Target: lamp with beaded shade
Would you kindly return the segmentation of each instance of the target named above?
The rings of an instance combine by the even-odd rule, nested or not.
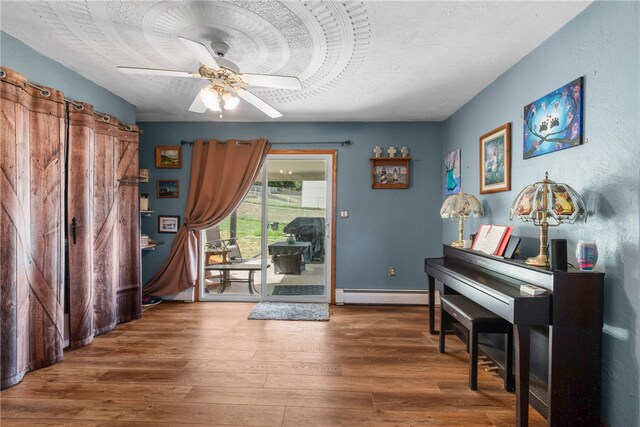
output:
[[[451,246],[461,248],[463,247],[463,227],[468,217],[484,217],[484,211],[482,205],[478,199],[472,195],[460,191],[460,193],[449,196],[444,202],[440,210],[440,216],[443,218],[458,219],[459,225],[459,233],[458,240],[451,243]]]

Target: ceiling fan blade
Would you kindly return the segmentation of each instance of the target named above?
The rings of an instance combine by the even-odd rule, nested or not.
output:
[[[205,89],[204,88],[199,91],[194,100],[189,108],[189,112],[190,111],[198,113],[204,113],[207,109],[200,96],[201,92]]]
[[[302,86],[300,81],[297,77],[254,74],[242,74],[241,76],[246,84],[253,86],[294,90],[302,90]]]
[[[241,88],[237,88],[236,92],[238,96],[266,114],[267,115],[272,118],[277,118],[282,117],[282,114],[264,101],[253,94],[252,93]]]
[[[199,75],[194,75],[194,73],[188,73],[190,72],[172,70],[154,69],[147,68],[129,67],[118,66],[117,69],[122,73],[128,74],[151,75],[165,76],[182,77],[199,77]]]
[[[219,65],[215,59],[206,46],[201,43],[182,37],[177,37],[183,44],[200,62],[202,64],[209,68],[216,70],[220,69]]]

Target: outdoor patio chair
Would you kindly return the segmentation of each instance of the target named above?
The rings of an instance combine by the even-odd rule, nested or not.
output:
[[[229,239],[217,239],[207,242],[207,258],[205,261],[205,266],[211,266],[217,264],[235,264],[242,263],[243,259],[238,240],[234,237]],[[228,271],[223,272],[215,269],[207,269],[207,274],[206,279],[210,279],[210,286],[216,285],[222,283],[222,275],[226,274],[225,280],[227,283],[236,281],[241,282],[246,282],[245,273],[240,273],[243,277],[237,276],[234,272]]]
[[[236,238],[231,238],[229,239],[219,239],[208,241],[207,246],[207,250],[213,251],[214,250],[218,250],[226,252],[225,256],[224,258],[229,262],[234,263],[243,261],[240,249],[239,244]]]

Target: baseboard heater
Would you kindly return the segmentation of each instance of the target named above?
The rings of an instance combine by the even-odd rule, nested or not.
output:
[[[374,289],[338,289],[336,291],[336,305],[353,304],[383,304],[428,305],[428,291],[424,290],[396,290]]]

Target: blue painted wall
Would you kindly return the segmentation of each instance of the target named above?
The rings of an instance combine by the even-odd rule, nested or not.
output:
[[[488,213],[484,223],[509,224],[508,210],[517,193],[527,184],[542,179],[547,170],[551,179],[570,184],[585,198],[590,214],[587,224],[565,225],[550,230],[550,238],[568,238],[570,261],[574,260],[573,250],[578,239],[593,238],[598,243],[600,258],[596,268],[606,273],[603,373],[603,419],[611,426],[640,426],[639,370],[640,350],[640,236],[639,232],[640,192],[640,86],[640,5],[636,2],[596,2],[514,66],[446,121],[443,128],[443,153],[462,148],[462,187],[469,192],[479,194],[479,136],[507,122],[512,122],[512,191],[479,197]],[[584,116],[586,145],[526,160],[522,159],[523,106],[580,76],[585,76]],[[524,248],[527,254],[536,255],[538,229],[529,224],[513,223],[517,235],[530,237]],[[452,224],[443,226],[443,242],[454,240],[457,231]]]
[[[441,226],[438,214],[440,205],[441,145],[441,123],[158,123],[139,123],[142,129],[140,165],[150,170],[150,183],[141,185],[141,192],[151,193],[150,209],[154,210],[154,217],[143,219],[142,232],[167,243],[154,251],[143,256],[143,280],[148,280],[168,253],[172,234],[157,234],[157,214],[182,215],[186,198],[192,150],[188,146],[183,149],[183,167],[179,170],[153,168],[155,145],[178,145],[181,140],[206,139],[249,139],[264,137],[272,141],[339,141],[349,139],[353,141],[352,146],[294,145],[274,145],[274,149],[296,148],[317,149],[338,148],[337,209],[348,209],[351,217],[337,220],[337,242],[336,287],[344,288],[426,289],[423,266],[423,257],[440,255]],[[411,150],[411,187],[407,190],[371,190],[370,159],[375,145],[386,147],[407,145]],[[155,199],[156,179],[180,179],[180,199]],[[397,275],[394,279],[387,276],[388,266],[397,266]]]
[[[44,85],[63,92],[67,98],[92,104],[97,111],[110,114],[116,117],[121,121],[127,123],[135,123],[136,107],[128,102],[59,63],[39,53],[22,42],[3,32],[0,32],[0,65],[10,68],[20,73],[32,83]]]
[[[597,268],[606,272],[603,378],[603,418],[611,426],[640,426],[640,319],[638,315],[640,304],[640,84],[640,5],[636,2],[596,2],[488,87],[443,123],[142,123],[141,167],[150,168],[151,182],[140,187],[142,192],[152,193],[150,204],[156,215],[143,220],[143,232],[168,243],[143,258],[145,281],[159,266],[171,245],[167,234],[157,235],[157,213],[182,215],[189,174],[190,148],[185,148],[182,170],[158,170],[153,165],[155,145],[177,145],[181,139],[208,138],[266,138],[275,141],[353,140],[353,146],[338,148],[338,209],[348,209],[351,217],[337,221],[337,287],[342,288],[424,288],[423,257],[440,255],[440,243],[456,239],[456,224],[442,223],[437,214],[442,200],[442,154],[462,147],[462,185],[466,192],[479,193],[478,136],[506,122],[513,122],[513,191],[480,197],[488,218],[469,221],[467,231],[477,227],[480,222],[507,224],[509,207],[518,190],[549,172],[552,179],[568,183],[585,196],[591,216],[586,224],[566,225],[550,230],[551,237],[567,238],[572,249],[579,238],[596,238],[601,253]],[[585,136],[589,142],[583,146],[523,161],[521,113],[524,105],[581,75],[585,76]],[[64,91],[67,96],[93,104],[97,110],[111,114],[128,123],[135,120],[135,106],[0,31],[0,63],[25,75],[29,80]],[[412,150],[412,182],[410,190],[371,190],[369,159],[373,145],[394,146],[408,145]],[[178,201],[154,199],[156,179],[181,179],[181,197]],[[526,237],[524,250],[534,255],[538,230],[527,224],[514,223],[517,234]],[[398,277],[388,279],[386,268],[391,265],[398,266]]]

